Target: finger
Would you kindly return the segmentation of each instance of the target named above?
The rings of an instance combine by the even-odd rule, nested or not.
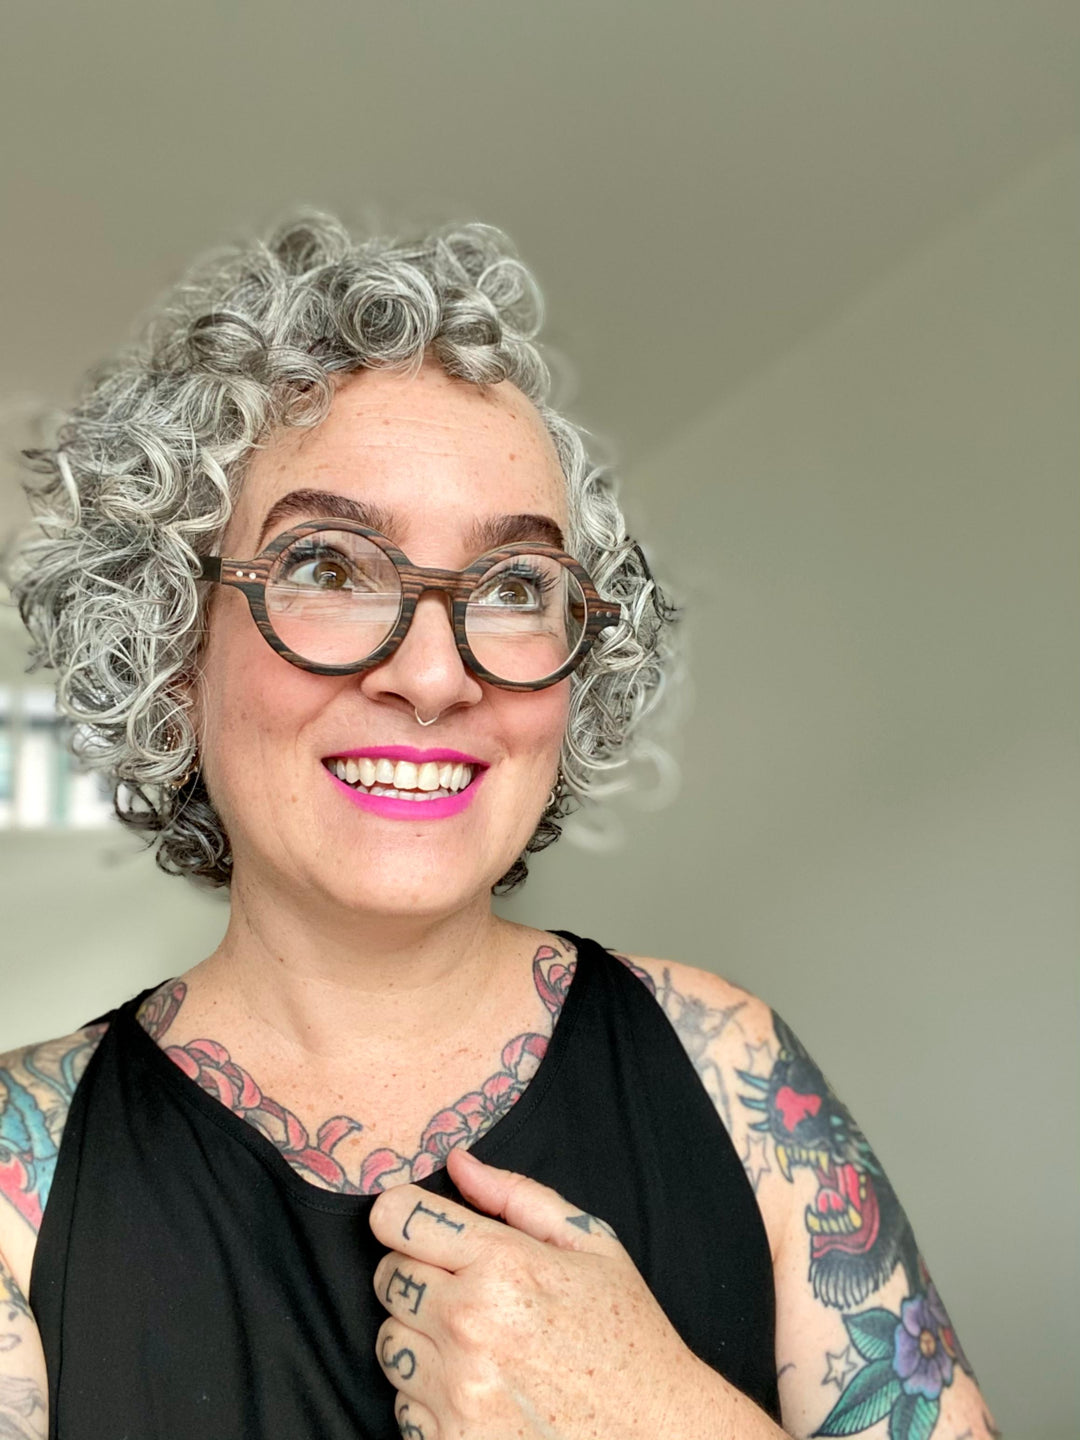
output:
[[[373,1287],[379,1300],[389,1314],[429,1337],[437,1333],[440,1305],[445,1305],[444,1287],[454,1279],[448,1272],[398,1252],[390,1252],[379,1261],[373,1275]]]
[[[375,1353],[379,1364],[386,1376],[395,1387],[408,1397],[423,1403],[432,1401],[441,1383],[442,1373],[442,1359],[436,1346],[428,1337],[395,1319],[388,1318],[381,1326],[376,1337]]]
[[[465,1198],[489,1214],[500,1216],[513,1228],[536,1239],[562,1248],[609,1253],[612,1245],[620,1245],[615,1231],[605,1220],[575,1206],[557,1191],[527,1176],[488,1165],[456,1146],[447,1156],[451,1177]]]
[[[479,1257],[485,1243],[505,1227],[453,1200],[444,1199],[417,1185],[407,1184],[394,1186],[378,1195],[369,1214],[370,1229],[383,1244],[418,1259],[452,1272],[471,1263]]]
[[[399,1431],[404,1440],[438,1440],[439,1433],[436,1419],[433,1413],[420,1403],[410,1397],[399,1394],[395,1403],[395,1416]]]

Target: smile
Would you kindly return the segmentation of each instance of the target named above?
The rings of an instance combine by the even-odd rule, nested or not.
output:
[[[363,809],[387,818],[413,820],[445,818],[461,812],[471,804],[487,766],[482,762],[452,751],[416,751],[406,747],[385,747],[381,749],[329,757],[322,762],[339,790]]]
[[[337,777],[355,789],[371,794],[379,794],[415,800],[445,798],[466,788],[473,778],[476,766],[460,763],[428,761],[419,765],[405,760],[393,761],[387,758],[373,759],[366,756],[358,760],[335,758],[325,762]]]

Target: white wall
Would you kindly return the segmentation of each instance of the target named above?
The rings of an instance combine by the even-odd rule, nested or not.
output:
[[[1078,1116],[1077,1013],[1077,530],[1077,146],[1071,144],[1028,174],[629,476],[625,493],[669,573],[690,592],[695,708],[685,732],[683,792],[674,807],[653,816],[624,812],[631,843],[600,858],[559,845],[542,857],[510,914],[723,972],[769,999],[808,1045],[863,1125],[894,1181],[1005,1434],[1045,1440],[1076,1436]]]

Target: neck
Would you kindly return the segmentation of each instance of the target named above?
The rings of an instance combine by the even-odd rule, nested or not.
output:
[[[201,1008],[212,1008],[309,1064],[333,1064],[358,1053],[377,1062],[399,1060],[406,1050],[415,1055],[418,1035],[425,1050],[467,1034],[500,1000],[521,970],[528,971],[528,932],[493,915],[486,895],[450,916],[387,916],[353,912],[337,919],[294,909],[291,892],[253,896],[234,875],[229,925],[217,950],[186,975]]]

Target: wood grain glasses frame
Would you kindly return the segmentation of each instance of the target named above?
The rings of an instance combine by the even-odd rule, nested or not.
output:
[[[354,674],[373,668],[391,656],[406,636],[420,597],[430,591],[449,596],[455,644],[464,664],[479,678],[502,689],[525,691],[539,690],[562,680],[579,666],[604,629],[618,623],[623,615],[619,603],[601,599],[588,573],[573,558],[552,545],[536,542],[519,542],[488,551],[462,571],[417,567],[381,533],[350,521],[338,519],[318,519],[302,523],[278,535],[252,560],[210,556],[202,558],[200,573],[194,578],[235,587],[245,595],[254,621],[267,643],[288,662],[313,673],[327,675]],[[307,660],[288,647],[275,632],[267,612],[265,590],[278,557],[293,543],[326,529],[360,535],[377,546],[394,564],[401,582],[402,600],[398,621],[384,642],[366,657],[347,665],[322,664]],[[481,579],[501,556],[524,555],[547,556],[560,562],[577,580],[585,600],[585,623],[574,651],[556,672],[537,681],[512,681],[493,675],[476,658],[468,643],[465,626],[467,601]]]

